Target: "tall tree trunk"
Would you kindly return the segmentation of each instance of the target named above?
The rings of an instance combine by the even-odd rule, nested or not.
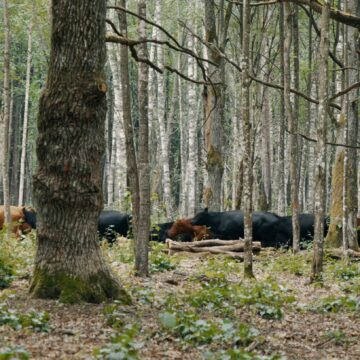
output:
[[[254,278],[252,262],[252,201],[252,160],[251,137],[250,106],[250,89],[249,62],[250,24],[250,0],[243,0],[243,36],[242,43],[243,47],[242,76],[242,116],[241,116],[243,124],[243,141],[245,145],[244,162],[244,243],[244,276],[247,278]]]
[[[131,110],[130,88],[129,73],[129,67],[128,50],[127,46],[121,45],[120,52],[120,76],[122,84],[123,121],[126,145],[126,155],[127,171],[131,195],[132,209],[132,225],[134,238],[137,239],[137,229],[139,216],[140,206],[139,179],[136,158]],[[120,29],[121,33],[127,36],[127,18],[125,12],[118,12]],[[126,8],[126,0],[120,0],[120,5],[124,8]]]
[[[315,174],[315,213],[314,236],[314,253],[312,265],[312,271],[311,280],[315,281],[319,279],[321,275],[323,266],[323,243],[324,239],[323,232],[323,225],[325,209],[326,163],[326,128],[328,105],[328,67],[329,37],[329,26],[330,0],[324,0],[323,8],[320,21],[321,35],[319,54],[319,101],[317,123],[316,163]]]
[[[286,198],[285,175],[285,110],[284,99],[285,98],[281,97],[280,102],[280,112],[279,135],[278,160],[278,200],[278,211],[277,211],[279,215],[286,215]],[[283,4],[279,4],[280,16],[279,26],[280,28],[280,61],[281,83],[284,84],[284,59],[282,54],[284,54],[284,17]]]
[[[26,78],[25,93],[24,114],[21,151],[20,170],[19,190],[18,203],[19,206],[23,205],[24,201],[24,194],[25,172],[25,167],[27,144],[28,118],[30,85],[31,75],[32,51],[32,38],[33,20],[33,16],[31,16],[28,32],[28,46],[27,57]],[[32,11],[35,11],[33,1],[33,7]]]
[[[34,271],[30,291],[34,297],[57,299],[71,303],[80,301],[99,302],[109,298],[130,302],[130,298],[123,289],[104,260],[98,242],[97,225],[99,214],[103,206],[101,183],[101,160],[105,147],[104,129],[106,114],[106,96],[107,86],[105,80],[104,65],[106,60],[105,31],[106,5],[104,1],[94,0],[90,6],[84,2],[74,2],[70,0],[53,0],[52,7],[51,55],[46,86],[41,96],[39,109],[37,151],[38,165],[34,178],[34,194],[38,217],[37,242]]]
[[[296,254],[300,249],[300,237],[299,214],[298,187],[298,164],[297,141],[297,128],[296,123],[297,119],[295,119],[290,98],[291,73],[290,71],[292,34],[293,22],[292,5],[289,3],[283,3],[284,9],[285,31],[286,34],[284,46],[284,98],[285,110],[289,132],[290,132],[289,137],[290,159],[289,163],[291,191],[292,225],[293,231],[293,250]]]
[[[148,82],[149,72],[148,65],[144,63],[139,63],[139,88],[138,92],[139,114],[139,136],[138,159],[139,186],[140,194],[139,221],[137,231],[136,247],[135,266],[135,270],[138,275],[143,277],[148,276],[148,244],[150,224],[150,181],[149,158],[148,131]],[[146,0],[138,0],[138,12],[141,17],[146,18]],[[144,21],[140,20],[138,31],[140,40],[146,40],[146,26]],[[144,59],[148,57],[146,41],[139,48],[139,56]]]
[[[169,155],[169,139],[165,122],[166,118],[165,109],[165,97],[166,99],[164,88],[165,83],[164,76],[158,74],[158,88],[157,107],[158,111],[159,133],[159,138],[161,155],[162,173],[162,181],[164,196],[164,204],[167,218],[171,219],[173,216],[174,209],[170,178]],[[161,20],[160,16],[161,12],[161,5],[160,0],[156,0],[155,15],[156,21],[161,27]],[[159,64],[163,64],[164,60],[163,46],[156,47],[157,57],[157,61]],[[161,40],[159,31],[157,30],[156,39]]]
[[[8,4],[7,0],[3,0],[4,37],[4,84],[3,93],[4,103],[2,116],[3,120],[3,142],[2,159],[3,189],[5,220],[7,230],[6,233],[8,239],[10,236],[11,228],[10,205],[9,182],[9,135],[10,113],[10,36],[9,19]]]
[[[346,169],[347,189],[347,196],[348,200],[347,204],[348,212],[348,217],[346,221],[347,226],[345,226],[347,233],[349,246],[352,250],[359,251],[359,248],[357,236],[357,213],[358,209],[357,198],[357,152],[355,148],[357,144],[358,132],[358,104],[359,90],[354,90],[348,94],[347,102],[347,107],[348,135],[349,133],[348,144],[354,147],[347,149],[348,155],[348,165]],[[359,29],[351,27],[347,27],[345,31],[348,31],[348,40],[346,46],[347,55],[348,79],[350,85],[359,81],[359,76],[360,60],[359,53],[360,49],[359,38]],[[356,0],[348,0],[347,12],[359,17],[360,15],[360,2]]]
[[[195,173],[196,171],[195,166],[197,157],[196,148],[197,120],[196,107],[196,97],[195,84],[189,82],[188,87],[188,150],[187,173],[187,217],[193,217],[195,214],[195,204],[196,182]],[[195,77],[195,62],[193,58],[189,56],[188,59],[188,77],[194,79]],[[188,48],[193,50],[194,44],[192,36],[189,36],[188,43]]]
[[[205,2],[205,36],[206,40],[211,47],[208,50],[208,57],[215,65],[209,64],[208,72],[212,84],[205,89],[205,112],[206,116],[205,123],[205,146],[207,154],[207,161],[208,181],[206,189],[204,191],[204,202],[212,211],[219,211],[221,208],[221,198],[222,180],[224,169],[224,157],[223,153],[224,141],[224,116],[225,94],[224,88],[225,78],[225,64],[217,49],[223,52],[225,49],[228,24],[232,6],[230,2],[224,16],[224,1],[220,1],[219,10],[218,29],[216,29],[215,4],[214,0],[209,0]]]
[[[114,114],[113,118],[112,135],[113,146],[112,147],[110,167],[109,187],[110,191],[109,198],[110,198],[109,205],[114,205],[110,202],[115,202],[118,208],[123,211],[127,210],[125,201],[127,188],[126,148],[123,121],[123,99],[122,91],[123,93],[120,71],[120,45],[110,43],[108,44],[109,54],[108,58],[113,78],[114,104],[113,103]],[[112,21],[116,24],[118,23],[115,11],[110,9],[109,13]]]

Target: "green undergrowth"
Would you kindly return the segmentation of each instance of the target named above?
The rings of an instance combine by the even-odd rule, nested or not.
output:
[[[267,355],[259,355],[252,352],[247,351],[241,348],[235,347],[228,350],[222,350],[215,352],[207,351],[204,355],[204,360],[287,360],[287,358],[279,354]]]
[[[262,317],[268,319],[281,319],[284,313],[283,309],[286,305],[294,302],[295,298],[286,287],[280,285],[270,278],[263,281],[244,282],[242,283],[229,282],[227,279],[219,279],[200,282],[200,288],[188,294],[186,301],[195,308],[214,312],[226,316],[232,315],[239,307],[248,307],[253,310]]]
[[[312,258],[310,253],[304,252],[295,255],[288,251],[288,252],[270,261],[266,264],[269,270],[274,273],[286,273],[298,276],[304,276],[310,274],[311,262]]]
[[[23,347],[21,346],[5,346],[0,348],[0,360],[26,360],[30,359],[31,354]]]
[[[25,239],[21,241],[13,236],[6,240],[5,230],[1,230],[0,235],[0,245],[1,249],[0,254],[0,290],[9,287],[12,281],[17,277],[27,277],[29,276],[33,258],[35,237],[34,233],[29,234]]]
[[[149,257],[149,270],[151,274],[159,272],[163,272],[175,269],[179,261],[179,259],[175,257],[172,257],[164,253],[165,245],[160,243],[152,242],[151,245]]]
[[[348,312],[358,316],[360,315],[360,299],[358,296],[351,294],[353,295],[334,296],[332,295],[324,298],[309,306],[309,310],[319,313],[333,313]]]
[[[4,303],[0,303],[0,326],[6,325],[10,327],[15,330],[19,330],[25,328],[29,328],[37,332],[49,332],[49,316],[47,312],[39,312],[32,310],[26,313],[20,313],[10,308]]]
[[[110,342],[104,346],[100,348],[95,348],[93,352],[95,359],[114,360],[136,360],[140,359],[138,354],[138,350],[143,346],[143,344],[135,340],[139,330],[139,326],[132,324],[126,325],[110,336]]]
[[[360,264],[358,263],[353,263],[341,260],[340,261],[332,262],[327,265],[325,270],[326,274],[327,274],[334,279],[339,281],[344,282],[358,278],[360,279]]]
[[[259,335],[259,331],[252,327],[246,324],[233,322],[228,319],[213,319],[215,320],[201,318],[199,315],[193,312],[179,312],[171,313],[169,312],[159,313],[159,318],[162,328],[162,334],[167,332],[178,339],[190,344],[197,345],[209,344],[212,343],[227,347],[228,346],[234,347],[235,346],[246,346],[253,342],[255,338]]]

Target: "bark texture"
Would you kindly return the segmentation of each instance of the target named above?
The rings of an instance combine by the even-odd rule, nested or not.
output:
[[[252,164],[251,133],[250,110],[250,88],[249,65],[250,26],[250,4],[249,0],[243,0],[243,38],[242,40],[243,48],[242,71],[243,69],[242,82],[242,110],[243,134],[244,148],[245,152],[244,157],[244,275],[246,278],[250,278],[254,277],[253,273],[252,256],[252,183]]]
[[[317,138],[316,151],[315,174],[315,213],[314,236],[314,253],[312,265],[312,271],[311,280],[315,281],[319,279],[321,275],[323,266],[323,244],[324,240],[323,233],[323,221],[325,212],[326,160],[326,125],[328,106],[328,71],[329,33],[330,0],[325,0],[323,10],[321,17],[321,36],[319,58],[319,102],[317,122]]]
[[[101,161],[105,148],[106,84],[103,70],[106,58],[105,39],[105,23],[106,5],[104,1],[94,0],[91,4],[69,0],[53,0],[52,5],[52,21],[51,54],[47,82],[40,100],[37,147],[38,166],[34,178],[34,194],[38,213],[37,244],[34,273],[30,289],[31,294],[35,297],[57,299],[71,303],[80,301],[99,302],[109,299],[121,299],[128,303],[130,299],[110,270],[104,260],[98,244],[97,225],[98,217],[103,205],[101,186]]]
[[[25,95],[24,112],[24,116],[22,134],[21,154],[20,167],[19,193],[18,200],[18,204],[19,206],[23,205],[24,201],[24,196],[25,174],[25,164],[27,149],[27,139],[28,123],[29,103],[30,85],[31,75],[32,53],[32,40],[33,18],[34,14],[31,18],[28,31],[28,44],[27,59],[26,76]],[[33,1],[33,12],[35,11]]]
[[[218,211],[222,209],[221,196],[222,181],[224,169],[224,117],[225,93],[223,84],[225,83],[225,62],[218,52],[225,50],[227,31],[232,6],[230,2],[225,15],[224,12],[224,2],[220,2],[218,21],[219,26],[216,29],[215,2],[212,0],[205,1],[205,36],[210,48],[208,51],[208,57],[215,65],[209,64],[208,72],[210,79],[214,84],[207,86],[204,93],[205,109],[205,146],[207,154],[207,159],[206,163],[208,175],[208,184],[204,191],[204,199],[205,205],[214,211]]]
[[[4,84],[3,93],[4,103],[2,116],[3,128],[3,145],[2,158],[3,192],[5,212],[5,223],[7,227],[6,235],[9,239],[11,230],[10,200],[9,185],[9,137],[10,115],[10,36],[9,19],[8,4],[7,0],[4,0],[3,3],[4,35]]]
[[[149,70],[147,64],[141,63],[139,66],[139,88],[138,92],[139,114],[139,149],[138,162],[139,184],[140,199],[139,214],[139,221],[137,231],[135,261],[135,270],[138,275],[143,277],[148,276],[148,244],[150,224],[150,182],[148,132],[148,84]],[[146,0],[138,0],[138,12],[142,17],[146,18]],[[146,29],[145,22],[140,20],[138,30],[140,39],[146,39]],[[147,47],[145,41],[140,47],[139,54],[142,58],[147,58]]]
[[[284,15],[286,34],[284,48],[284,100],[286,117],[290,134],[289,137],[290,159],[289,164],[291,195],[292,219],[293,237],[293,250],[296,254],[300,249],[300,237],[299,214],[298,187],[298,178],[297,174],[298,170],[298,162],[297,139],[296,131],[297,132],[296,120],[294,117],[293,107],[290,98],[291,75],[290,70],[291,58],[292,24],[293,18],[291,4],[285,2],[284,7]]]
[[[127,171],[131,195],[132,211],[132,229],[134,238],[137,238],[137,229],[138,223],[140,202],[138,170],[137,167],[135,146],[134,141],[134,135],[131,112],[130,84],[129,75],[129,67],[128,50],[127,46],[121,45],[120,52],[120,74],[122,85],[123,120],[126,146],[126,155]],[[119,27],[122,34],[127,35],[127,17],[125,12],[118,12],[119,20]],[[126,8],[126,0],[121,0],[120,5],[124,8]]]

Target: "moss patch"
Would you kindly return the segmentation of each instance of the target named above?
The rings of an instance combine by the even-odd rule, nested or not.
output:
[[[129,296],[116,280],[109,274],[102,271],[96,274],[91,275],[88,279],[74,276],[60,272],[54,273],[50,273],[43,270],[35,269],[33,279],[30,290],[33,297],[48,299],[58,299],[62,302],[71,304],[83,302],[100,303],[110,299],[116,299],[125,304],[131,304],[131,299]]]

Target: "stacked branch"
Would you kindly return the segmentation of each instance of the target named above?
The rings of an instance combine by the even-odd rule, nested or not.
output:
[[[244,252],[244,240],[219,240],[215,239],[192,242],[179,242],[168,239],[166,241],[169,255],[172,255],[174,252],[187,251],[185,252],[200,253],[223,254],[234,259],[238,260],[243,261],[244,258],[242,253]],[[252,242],[252,248],[254,252],[259,252],[261,249],[261,242]]]

